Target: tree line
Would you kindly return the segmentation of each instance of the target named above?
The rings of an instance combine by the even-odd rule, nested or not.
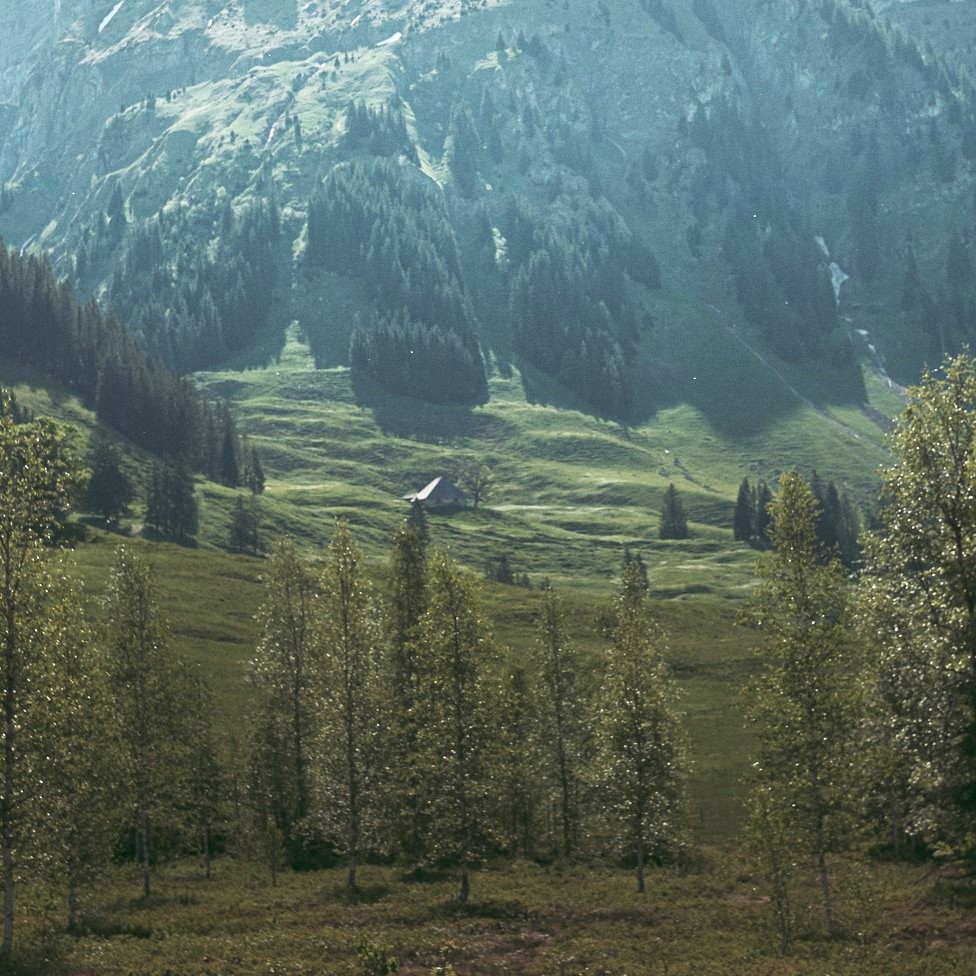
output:
[[[645,862],[673,858],[681,850],[686,746],[665,661],[666,641],[653,620],[636,568],[626,569],[614,607],[605,617],[606,660],[590,661],[567,639],[562,605],[552,590],[544,594],[534,654],[518,662],[495,643],[482,609],[477,584],[441,550],[428,554],[418,531],[407,523],[395,535],[385,600],[370,588],[348,528],[339,522],[321,569],[301,558],[292,542],[281,543],[271,552],[261,638],[251,673],[262,703],[251,747],[251,786],[258,829],[273,836],[292,867],[305,868],[347,860],[349,886],[355,886],[357,866],[365,857],[396,857],[406,868],[419,871],[445,863],[457,869],[459,901],[468,899],[470,864],[489,853],[543,859],[601,850],[631,852],[640,886]]]
[[[810,488],[818,504],[816,523],[816,535],[820,559],[824,562],[836,557],[849,569],[857,568],[861,555],[860,536],[861,528],[860,519],[846,492],[840,492],[832,480],[824,481],[814,470],[810,480]],[[758,549],[768,549],[772,544],[769,532],[771,518],[769,507],[772,500],[772,492],[766,482],[761,480],[754,485],[745,477],[738,490],[732,524],[733,540],[745,542]]]
[[[11,363],[41,370],[78,395],[84,404],[95,411],[98,420],[159,457],[182,458],[187,465],[230,487],[241,485],[254,461],[253,448],[243,443],[229,408],[209,402],[188,378],[175,375],[157,356],[149,355],[113,314],[103,311],[95,301],[80,304],[68,282],[58,282],[48,261],[32,256],[24,256],[0,246],[0,344]]]
[[[280,213],[275,199],[258,199],[235,211],[226,195],[214,209],[212,232],[203,240],[191,231],[191,221],[187,213],[161,214],[127,228],[109,292],[109,301],[147,352],[159,356],[168,367],[179,374],[216,365],[247,345],[267,325],[276,278],[276,251],[280,238]],[[88,266],[83,243],[76,259],[80,268]],[[112,221],[125,219],[124,210]]]

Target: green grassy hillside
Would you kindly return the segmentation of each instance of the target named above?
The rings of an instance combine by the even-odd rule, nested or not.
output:
[[[754,553],[731,542],[731,515],[741,478],[774,481],[780,471],[793,465],[835,480],[862,505],[871,502],[878,467],[885,459],[881,431],[864,408],[830,402],[827,387],[803,392],[799,378],[754,365],[754,354],[721,327],[714,327],[694,366],[679,366],[648,392],[661,403],[640,423],[629,427],[582,412],[554,385],[513,365],[491,377],[491,402],[474,408],[432,406],[353,385],[345,368],[316,370],[299,330],[292,326],[278,360],[263,369],[200,374],[199,381],[212,396],[232,401],[243,429],[260,449],[269,475],[268,490],[261,500],[267,531],[294,534],[311,547],[321,546],[336,515],[347,517],[370,556],[381,554],[407,507],[400,497],[440,474],[451,475],[467,457],[486,461],[497,475],[497,488],[482,509],[430,514],[434,543],[449,547],[457,560],[479,573],[488,558],[508,552],[515,570],[538,582],[546,576],[557,588],[606,593],[618,574],[625,545],[644,555],[655,595],[734,597],[750,585]],[[657,538],[661,500],[670,482],[677,487],[691,523],[691,539],[663,542]],[[865,371],[869,404],[890,416],[899,401],[873,372]],[[226,507],[222,494],[208,493],[206,502]],[[208,541],[221,541],[213,524]]]

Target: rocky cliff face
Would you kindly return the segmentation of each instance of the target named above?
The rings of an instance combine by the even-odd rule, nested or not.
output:
[[[775,342],[780,313],[769,304],[821,303],[817,327],[830,339],[800,345],[822,356],[834,341],[817,288],[851,275],[840,294],[844,335],[867,331],[901,374],[976,332],[971,282],[960,283],[945,322],[925,332],[904,296],[907,264],[914,261],[928,301],[948,310],[956,288],[944,270],[951,229],[958,232],[968,261],[976,151],[976,116],[969,79],[954,67],[968,52],[956,46],[943,61],[915,37],[923,28],[949,36],[967,4],[920,2],[888,10],[903,26],[898,32],[866,4],[849,0],[727,0],[626,0],[562,3],[552,0],[84,0],[33,0],[0,8],[0,233],[12,244],[45,250],[86,291],[105,295],[135,227],[161,214],[178,215],[185,232],[212,248],[219,208],[275,196],[283,218],[282,263],[301,262],[306,206],[316,181],[338,163],[362,153],[347,140],[349,103],[395,108],[409,137],[416,166],[443,187],[461,224],[482,207],[492,222],[513,193],[532,201],[565,224],[585,199],[599,201],[658,257],[664,288],[635,284],[631,300],[653,318],[691,324],[716,316],[745,322],[759,344]],[[479,122],[483,147],[476,187],[460,193],[450,161],[450,118],[461,99]],[[769,295],[749,311],[747,292],[759,286],[732,253],[753,247]],[[116,192],[124,202],[127,231],[105,235],[106,214]],[[288,312],[302,318],[302,299],[290,290]],[[819,265],[809,275],[779,259],[789,251],[795,265]],[[752,231],[739,226],[752,213]]]

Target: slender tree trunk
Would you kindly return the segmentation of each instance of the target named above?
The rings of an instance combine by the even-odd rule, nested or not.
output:
[[[466,849],[462,849],[459,866],[459,889],[457,899],[458,904],[463,905],[467,903],[470,891],[469,870],[468,856]]]
[[[149,898],[151,893],[151,865],[149,820],[147,812],[143,809],[139,814],[139,826],[138,831],[142,857],[143,892],[144,898]]]
[[[205,877],[209,880],[211,877],[210,835],[209,825],[205,824],[202,829],[202,841],[205,869]]]
[[[645,890],[645,878],[644,874],[645,864],[645,855],[644,840],[641,832],[637,838],[636,861],[636,873],[637,891],[642,894]]]
[[[295,677],[295,682],[292,692],[293,699],[292,703],[293,709],[292,717],[295,753],[295,765],[296,803],[295,820],[298,821],[305,817],[307,810],[307,792],[305,776],[305,761],[303,747],[301,694],[302,674],[300,668]],[[293,824],[289,825],[289,832]]]
[[[12,951],[14,928],[15,904],[15,877],[13,855],[13,827],[15,784],[16,692],[15,672],[16,664],[16,623],[12,597],[7,590],[6,637],[4,653],[5,681],[3,692],[4,750],[3,794],[0,798],[0,815],[2,822],[0,833],[4,894],[4,917],[2,942],[0,946],[0,956],[8,957]]]
[[[456,762],[455,769],[459,820],[458,824],[459,844],[459,862],[460,884],[457,898],[458,904],[467,904],[470,889],[468,856],[469,836],[469,813],[467,801],[467,775],[468,771],[465,736],[464,709],[465,695],[460,630],[456,612],[453,620],[454,682],[454,717]]]
[[[14,868],[12,850],[12,839],[9,818],[5,818],[2,834],[2,854],[4,881],[4,915],[3,938],[0,948],[0,956],[8,957],[12,950],[14,926]]]
[[[572,820],[570,806],[570,786],[564,738],[558,711],[557,712],[557,725],[556,729],[559,773],[561,792],[561,810],[563,841],[563,856],[568,858],[571,854],[573,846],[572,833]]]
[[[79,904],[77,880],[72,872],[68,886],[68,896],[67,900],[68,904],[67,927],[69,932],[75,932],[78,922],[78,910]]]
[[[818,872],[822,896],[824,916],[824,929],[829,935],[834,933],[834,922],[831,893],[827,868],[824,823],[824,818],[821,812],[817,819],[817,848]]]
[[[816,836],[818,875],[821,889],[824,919],[824,930],[829,936],[834,930],[834,919],[826,856],[825,807],[819,782],[819,765],[815,748],[811,746],[810,775],[814,808],[816,812]]]
[[[277,832],[272,838],[271,856],[270,860],[272,883],[272,887],[277,887],[278,863],[278,841]]]
[[[355,766],[350,764],[349,775],[349,790],[350,812],[348,844],[349,863],[347,885],[350,889],[355,889],[357,885],[357,874],[358,846],[360,827],[360,821],[358,783]],[[349,758],[349,763],[354,764],[354,749],[351,735],[348,742]]]

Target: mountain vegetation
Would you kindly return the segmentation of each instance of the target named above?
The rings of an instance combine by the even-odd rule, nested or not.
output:
[[[0,969],[26,973],[604,973],[970,973],[976,734],[973,561],[976,286],[972,252],[976,125],[969,5],[940,0],[725,0],[312,2],[254,0],[34,0],[0,8],[0,235],[0,366],[0,864],[5,904]],[[437,474],[457,479],[472,503],[446,511],[402,500]]]

